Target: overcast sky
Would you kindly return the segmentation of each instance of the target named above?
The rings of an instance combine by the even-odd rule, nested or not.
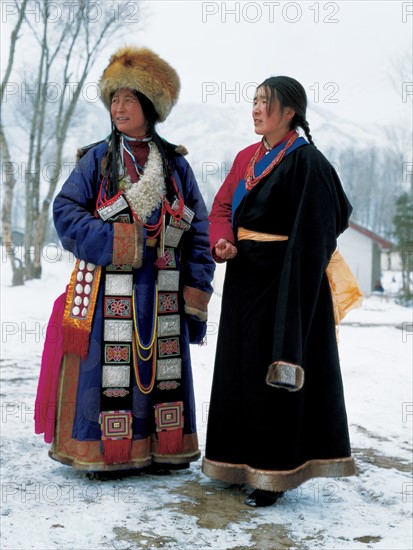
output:
[[[117,2],[98,2],[105,9],[112,9],[122,22],[121,31],[109,39],[89,78],[97,81],[107,63],[110,55],[119,46],[129,44],[149,47],[166,59],[177,69],[182,81],[180,101],[214,105],[249,105],[255,85],[271,75],[284,74],[297,78],[306,88],[309,102],[327,109],[333,116],[364,125],[377,123],[386,125],[409,126],[412,119],[413,88],[411,71],[413,14],[413,2],[393,0],[319,2],[314,0],[295,2],[283,1],[245,2],[173,1],[129,1],[123,9]],[[11,19],[5,15],[13,0],[2,0],[2,23],[5,31]],[[30,52],[30,48],[22,49],[19,43],[16,63],[21,63]],[[3,69],[8,43],[4,37],[2,51]],[[68,14],[67,2],[61,0],[62,14]]]
[[[363,124],[411,121],[413,91],[410,64],[404,63],[406,73],[402,73],[399,66],[402,57],[412,55],[413,2],[379,1],[304,2],[242,2],[166,1],[144,2],[137,13],[143,22],[133,41],[154,49],[177,68],[182,80],[181,101],[234,105],[251,99],[253,91],[252,83],[259,83],[270,75],[284,74],[295,77],[305,86],[309,100],[327,108],[335,115]]]

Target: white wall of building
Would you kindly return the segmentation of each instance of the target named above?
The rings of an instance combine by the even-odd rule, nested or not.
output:
[[[338,238],[338,247],[356,278],[364,295],[369,296],[372,290],[372,258],[373,244],[370,238],[350,227]],[[222,288],[225,275],[226,263],[221,264],[216,264],[216,268],[213,285],[215,291],[218,295],[222,295]]]
[[[355,276],[364,295],[367,296],[372,292],[372,264],[373,244],[371,238],[350,227],[338,238],[338,246],[341,253],[343,255],[351,270]]]

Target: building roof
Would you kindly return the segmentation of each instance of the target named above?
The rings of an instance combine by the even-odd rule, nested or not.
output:
[[[392,242],[380,236],[368,229],[354,222],[350,221],[349,223],[349,227],[357,231],[371,239],[381,246],[381,248],[385,249],[389,249],[393,246]]]

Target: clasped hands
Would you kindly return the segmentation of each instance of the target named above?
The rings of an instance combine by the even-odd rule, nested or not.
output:
[[[216,242],[214,249],[215,255],[219,258],[223,260],[228,260],[232,259],[236,256],[237,252],[237,248],[231,243],[225,239],[221,238]]]

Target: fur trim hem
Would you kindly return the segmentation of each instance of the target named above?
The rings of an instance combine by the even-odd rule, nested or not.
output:
[[[76,456],[69,456],[61,452],[53,450],[53,447],[48,453],[50,458],[56,461],[69,466],[76,470],[84,471],[99,472],[118,471],[122,470],[141,469],[146,468],[152,464],[152,456],[141,458],[135,458],[124,464],[120,464],[106,465],[103,460],[88,461]],[[92,447],[100,447],[100,441],[93,442],[88,442],[94,445]],[[132,446],[135,445],[133,441]]]
[[[268,368],[266,382],[268,385],[276,388],[282,388],[292,392],[298,391],[303,387],[304,381],[304,371],[300,366],[281,361],[278,361],[271,364]]]
[[[100,80],[101,98],[106,107],[110,109],[111,96],[118,90],[124,88],[138,91],[147,97],[153,104],[161,122],[165,120],[178,99],[180,88],[180,81],[177,72],[165,61],[152,51],[146,48],[139,48],[127,46],[120,49],[113,54]]]
[[[73,439],[72,453],[67,454],[63,449],[55,449],[55,444],[52,445],[48,452],[49,457],[56,461],[69,466],[77,470],[99,472],[104,472],[146,468],[155,463],[159,464],[166,463],[178,465],[196,461],[200,458],[201,453],[197,446],[198,442],[196,433],[194,434],[184,434],[184,452],[176,455],[160,455],[156,453],[156,449],[152,449],[153,440],[149,437],[144,440],[132,440],[132,457],[128,463],[108,465],[104,463],[103,457],[100,453],[100,441],[93,441],[81,442]],[[83,454],[79,451],[81,447]],[[87,451],[89,451],[90,455],[88,457]]]
[[[203,473],[209,477],[232,484],[247,484],[253,488],[278,492],[294,489],[309,479],[317,477],[343,477],[355,475],[357,473],[354,461],[352,457],[346,457],[334,459],[317,459],[308,461],[296,468],[291,470],[262,470],[253,468],[245,464],[234,464],[215,461],[204,458],[202,466]]]

